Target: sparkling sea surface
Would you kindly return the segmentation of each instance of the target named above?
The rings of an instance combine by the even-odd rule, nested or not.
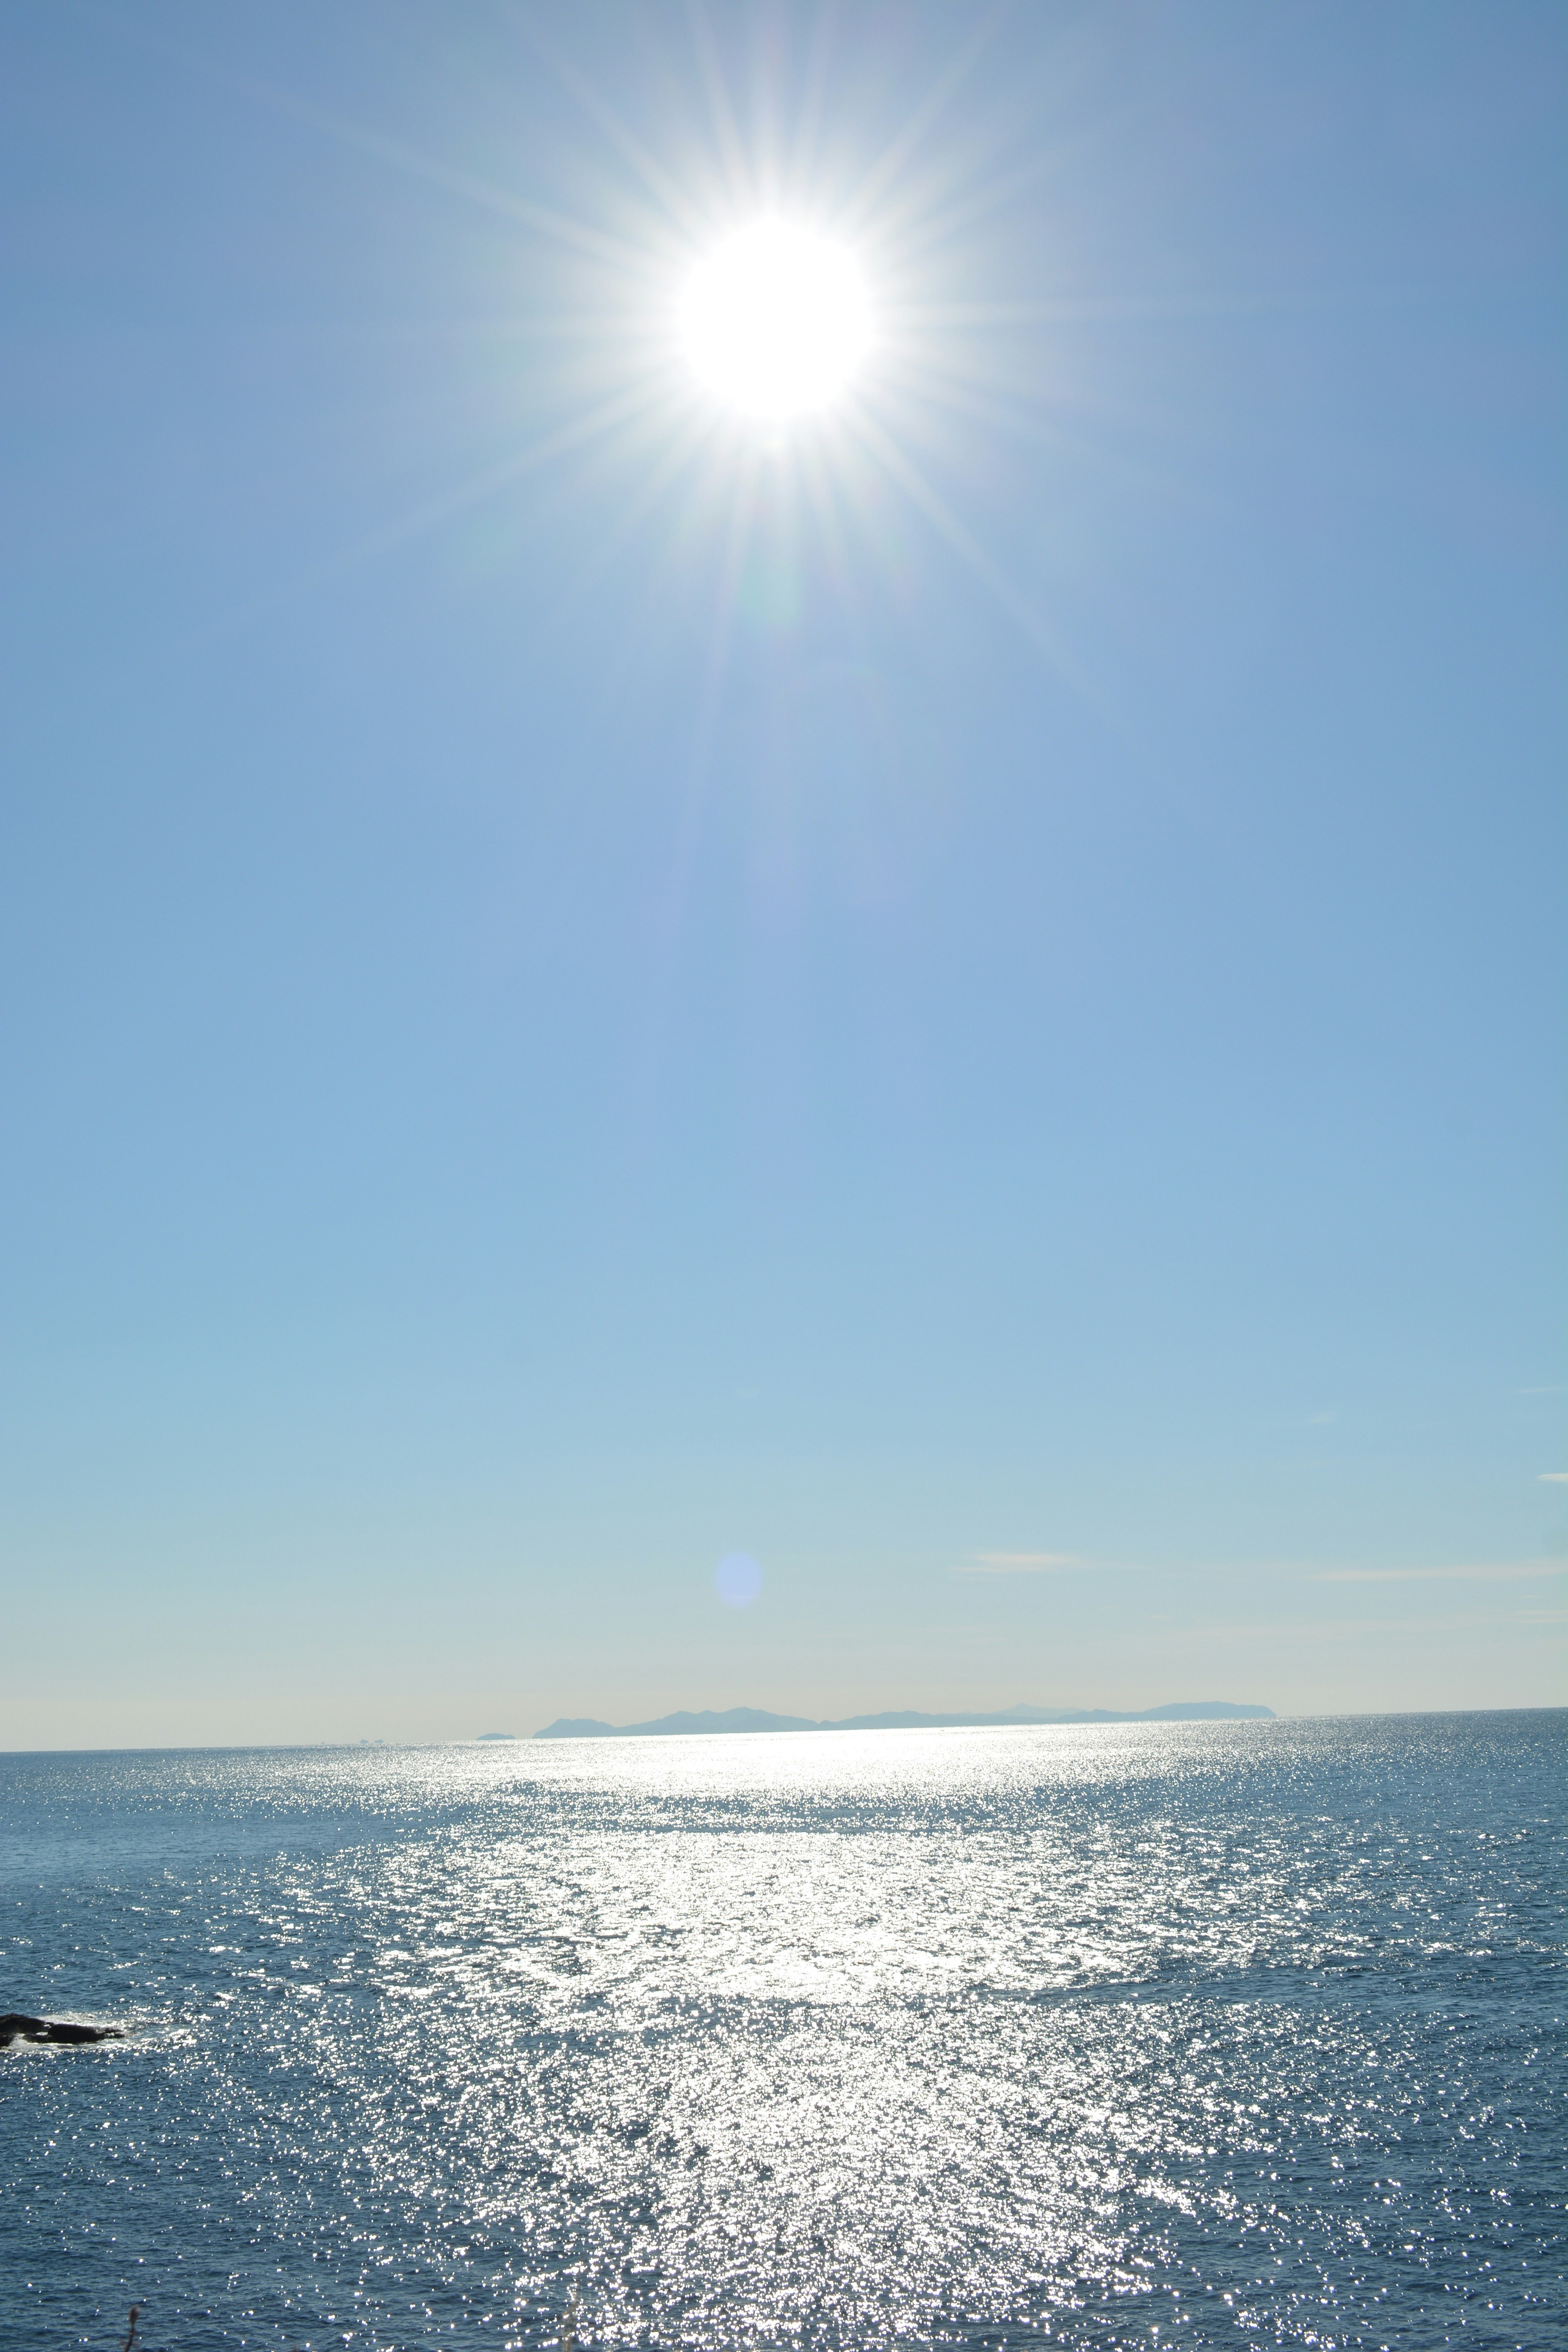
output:
[[[1566,2345],[1563,1807],[1568,1713],[1552,1712],[1245,1724],[819,1734],[426,1748],[0,1756],[1,2008],[135,2026],[122,2044],[0,2052],[0,2345],[24,2352],[120,2343],[132,2300],[142,2305],[145,2352],[431,2346],[1392,2346]]]

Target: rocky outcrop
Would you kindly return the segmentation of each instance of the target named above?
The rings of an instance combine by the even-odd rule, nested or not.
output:
[[[34,2043],[74,2045],[124,2038],[122,2029],[50,2021],[19,2013],[0,2014],[0,2048],[8,2047],[17,2040]]]

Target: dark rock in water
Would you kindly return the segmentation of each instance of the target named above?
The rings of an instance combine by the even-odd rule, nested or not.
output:
[[[0,2014],[0,2048],[5,2048],[18,2039],[28,2042],[75,2045],[124,2038],[122,2029],[96,2027],[65,2022],[54,2022],[17,2013]]]

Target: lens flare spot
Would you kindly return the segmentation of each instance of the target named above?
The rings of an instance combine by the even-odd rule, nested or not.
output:
[[[724,1555],[714,1572],[714,1587],[720,1598],[727,1606],[738,1609],[749,1606],[759,1596],[763,1580],[762,1569],[755,1559],[745,1552],[736,1551]]]

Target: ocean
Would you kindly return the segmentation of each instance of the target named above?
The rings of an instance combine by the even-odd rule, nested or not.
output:
[[[0,2345],[11,2352],[120,2344],[134,2301],[146,2352],[353,2347],[1074,2346],[1552,2347],[1566,2344],[1563,1796],[1568,1712],[380,1748],[0,1756],[1,2009],[132,2025],[121,2043],[0,2053]]]

